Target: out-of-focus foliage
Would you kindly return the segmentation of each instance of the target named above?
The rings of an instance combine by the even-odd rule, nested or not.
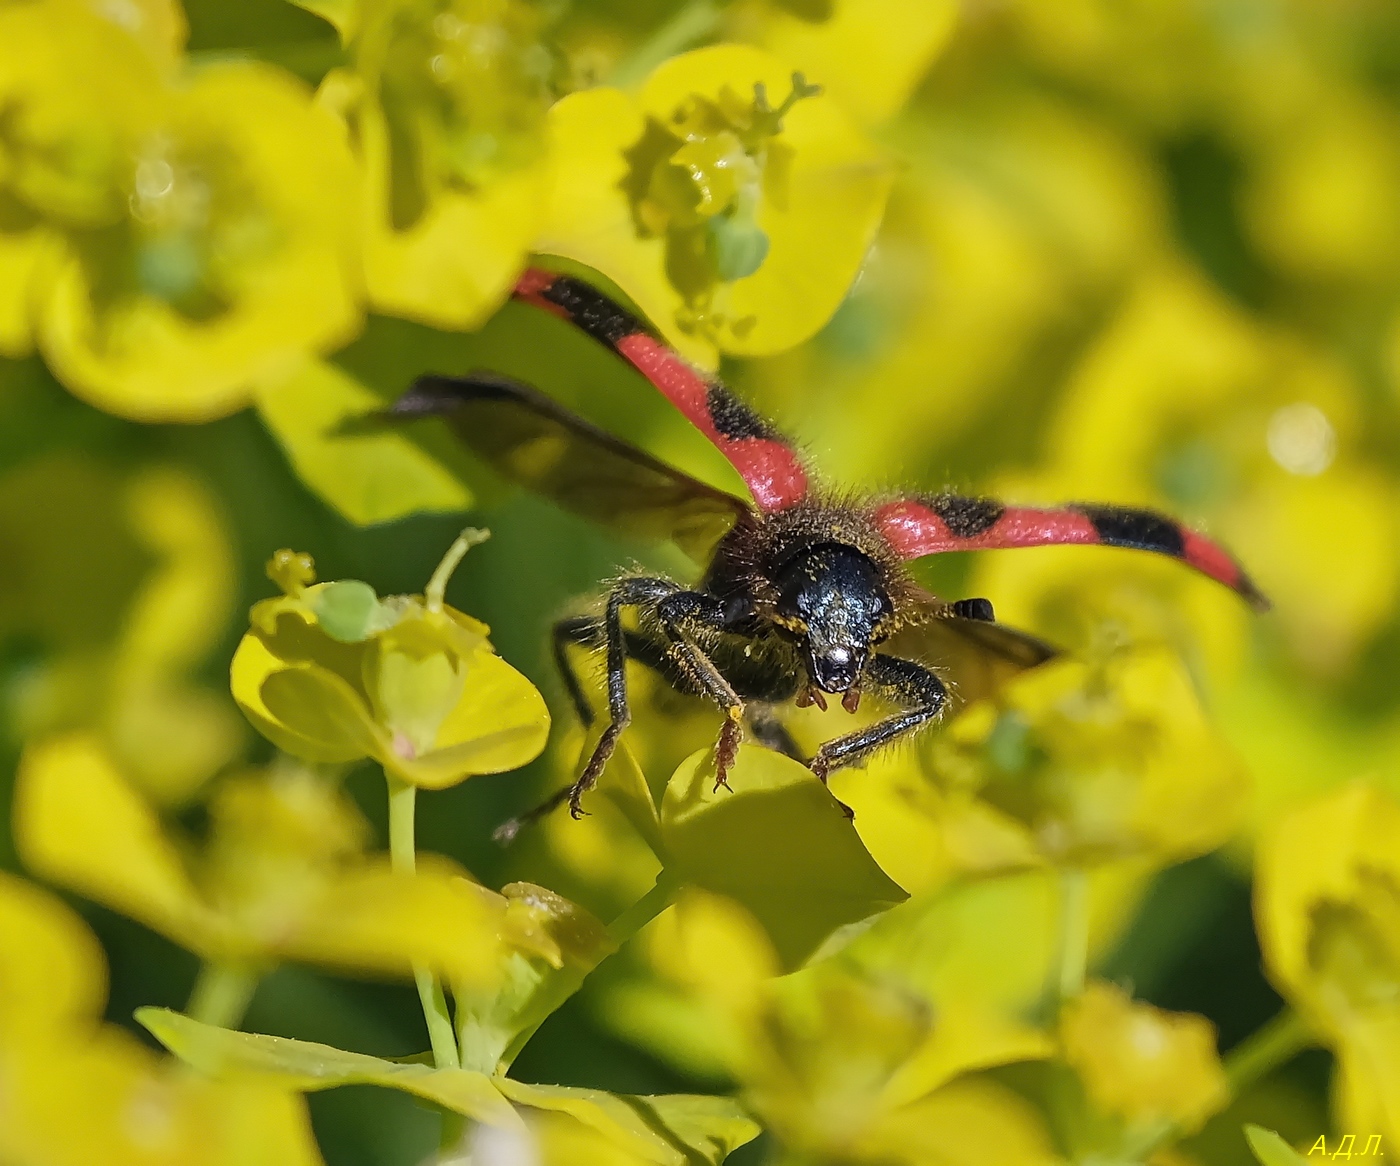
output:
[[[0,0],[0,791],[0,1164],[232,1163],[835,1166],[1225,1166],[1400,1154],[1400,13],[1386,0],[569,0]],[[604,726],[580,727],[553,674],[546,628],[572,601],[634,565],[694,578],[674,549],[627,544],[508,493],[432,422],[391,428],[377,416],[418,374],[489,368],[529,381],[624,440],[725,490],[741,489],[718,452],[612,353],[509,295],[527,265],[566,270],[623,299],[696,365],[718,368],[844,491],[960,489],[1029,502],[1093,500],[1166,509],[1236,550],[1276,605],[1263,619],[1178,563],[1101,547],[942,557],[913,569],[938,594],[990,597],[1000,618],[1064,647],[1063,656],[833,782],[751,742],[715,789],[716,712],[635,668],[632,723],[579,821],[553,814],[499,850],[491,829],[575,775]],[[784,710],[785,725],[803,751],[887,712],[869,699],[859,711]],[[594,708],[607,705],[597,660],[570,649]],[[479,534],[456,534],[472,506],[495,536],[457,565]]]

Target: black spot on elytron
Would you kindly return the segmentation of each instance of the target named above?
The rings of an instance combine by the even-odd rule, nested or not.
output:
[[[1153,511],[1139,509],[1085,504],[1078,504],[1068,507],[1088,517],[1105,545],[1148,550],[1180,558],[1184,552],[1184,541],[1181,529],[1175,522]]]
[[[1004,506],[994,500],[944,494],[928,499],[928,504],[956,538],[973,538],[989,529],[998,521],[1004,512]]]
[[[748,406],[730,393],[723,385],[711,381],[707,387],[706,406],[717,431],[725,437],[736,440],[745,438],[774,439],[780,437],[772,426]]]
[[[991,601],[985,598],[969,598],[956,601],[951,605],[951,610],[954,615],[961,618],[986,622],[995,622],[994,610]]]
[[[613,348],[624,338],[635,333],[648,331],[642,322],[586,283],[566,276],[561,276],[545,287],[541,293],[542,298],[564,309],[573,323],[591,337]]]

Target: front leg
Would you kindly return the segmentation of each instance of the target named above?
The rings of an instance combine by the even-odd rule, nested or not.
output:
[[[607,688],[610,719],[581,775],[567,793],[571,816],[577,819],[583,815],[580,800],[582,795],[594,786],[615,750],[617,741],[632,719],[626,682],[627,634],[622,623],[622,609],[629,607],[654,608],[670,596],[680,593],[678,585],[666,579],[650,577],[631,577],[618,582],[607,596],[604,620],[604,631],[606,643]]]
[[[726,715],[716,747],[716,790],[721,786],[728,788],[727,775],[735,761],[742,736],[743,701],[713,661],[694,641],[696,632],[724,630],[728,622],[728,614],[722,601],[702,592],[680,591],[662,600],[656,607],[656,615],[669,641],[671,656],[681,671],[700,693],[716,703]]]
[[[831,771],[855,763],[876,749],[900,739],[936,717],[946,701],[946,687],[934,672],[914,662],[876,653],[869,661],[864,672],[864,688],[903,706],[904,710],[861,730],[837,738],[822,745],[810,763],[811,770],[825,785]],[[851,817],[853,812],[843,804],[842,809]]]

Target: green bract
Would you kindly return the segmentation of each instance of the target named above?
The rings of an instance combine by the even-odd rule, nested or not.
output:
[[[548,733],[549,716],[541,697],[527,679],[493,653],[486,625],[449,607],[415,596],[395,596],[369,603],[368,586],[354,581],[310,585],[310,559],[283,551],[269,568],[287,593],[254,606],[249,630],[235,653],[230,676],[234,697],[257,729],[286,752],[312,761],[345,763],[371,757],[404,782],[428,788],[443,788],[472,775],[514,769],[538,755]]]

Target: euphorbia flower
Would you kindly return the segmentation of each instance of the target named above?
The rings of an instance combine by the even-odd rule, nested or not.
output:
[[[1332,1049],[1337,1059],[1337,1126],[1344,1130],[1380,1131],[1390,1144],[1400,1137],[1400,803],[1372,785],[1357,782],[1298,808],[1266,832],[1259,845],[1256,874],[1255,913],[1266,972],[1307,1023]]]
[[[1229,1087],[1217,1052],[1214,1026],[1203,1016],[1168,1012],[1131,999],[1119,986],[1095,981],[1063,1008],[1059,1027],[1063,1059],[1076,1071],[1090,1106],[1098,1113],[1120,1120],[1129,1134],[1169,1125],[1185,1133],[1195,1132],[1211,1114],[1223,1107],[1229,1098]]]
[[[858,822],[867,803],[875,815],[886,816],[895,807],[926,820],[954,871],[985,873],[1048,864],[1069,868],[1137,855],[1168,862],[1204,853],[1227,839],[1243,813],[1248,782],[1237,757],[1207,720],[1185,669],[1171,649],[1158,645],[1127,649],[1093,661],[1064,657],[1022,675],[1007,685],[995,700],[970,705],[924,747],[924,773],[906,763],[880,766],[878,783],[838,777],[833,786],[856,809]],[[878,859],[884,842],[874,833],[869,838]],[[889,845],[900,845],[901,832],[887,833]]]
[[[524,261],[542,216],[548,174],[545,126],[551,56],[540,40],[540,9],[519,0],[387,0],[371,4],[348,0],[303,0],[303,6],[326,17],[338,27],[353,64],[326,75],[319,101],[344,119],[364,176],[361,226],[369,299],[380,310],[446,328],[474,328],[502,303]]]
[[[351,216],[353,164],[334,123],[289,75],[257,63],[228,63],[207,67],[176,88],[140,43],[84,5],[44,0],[0,10],[0,100],[19,111],[7,134],[6,163],[0,185],[15,207],[6,221],[41,229],[48,240],[29,279],[16,289],[32,307],[35,337],[49,365],[69,388],[103,409],[141,420],[206,420],[246,404],[253,382],[295,356],[339,345],[359,326]]]
[[[415,963],[470,984],[493,983],[506,933],[535,948],[538,929],[506,922],[504,907],[444,860],[423,864],[416,873],[391,871],[388,862],[365,855],[367,827],[347,797],[327,777],[296,766],[226,778],[211,805],[211,835],[202,849],[167,831],[91,736],[76,735],[35,743],[25,752],[15,792],[15,836],[21,855],[32,870],[147,924],[208,961],[256,975],[287,959],[373,973],[407,975]],[[553,943],[543,941],[546,958],[555,958]]]
[[[540,752],[548,732],[549,716],[540,694],[523,676],[493,653],[486,625],[442,603],[443,576],[421,596],[393,596],[380,600],[367,584],[353,580],[316,584],[310,557],[281,550],[268,569],[285,594],[256,604],[250,616],[252,625],[232,659],[231,682],[234,696],[256,728],[285,751],[315,762],[344,763],[372,757],[403,782],[427,788],[446,788],[473,774],[500,772],[522,766]]]
[[[319,1166],[321,1161],[303,1104],[287,1090],[267,1081],[215,1081],[163,1061],[129,1034],[100,1022],[106,978],[100,946],[79,919],[55,897],[8,874],[0,874],[0,980],[6,987],[0,995],[0,1161],[49,1166],[241,1166],[254,1162],[275,1162],[282,1166]]]
[[[597,88],[567,96],[549,111],[555,174],[548,219],[535,248],[587,264],[613,280],[670,339],[697,362],[713,367],[719,352],[756,356],[781,351],[809,337],[832,315],[856,276],[882,214],[894,171],[882,153],[850,123],[838,105],[770,54],[744,45],[721,45],[676,56],[656,69],[635,99],[615,89]]]

